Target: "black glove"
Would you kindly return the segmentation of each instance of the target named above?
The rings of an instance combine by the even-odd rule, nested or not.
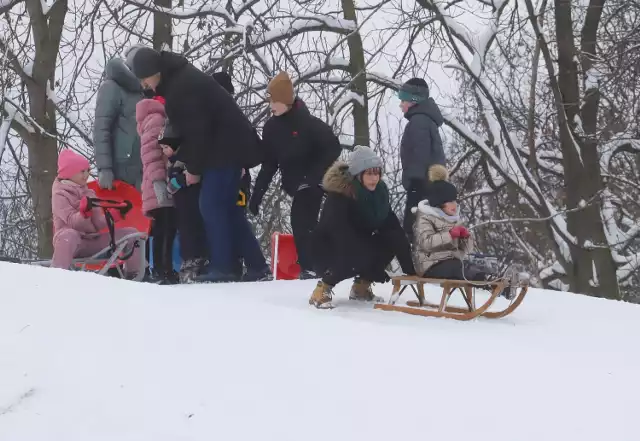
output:
[[[128,212],[130,212],[133,207],[132,201],[126,200],[124,201],[125,205],[124,207],[119,207],[118,209],[124,219]]]

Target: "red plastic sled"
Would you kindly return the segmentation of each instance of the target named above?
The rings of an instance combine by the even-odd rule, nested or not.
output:
[[[101,189],[98,184],[98,181],[92,181],[88,183],[88,187],[95,192],[97,197],[101,199],[106,199],[122,201],[127,200],[133,204],[133,207],[127,215],[126,219],[120,220],[115,224],[116,228],[132,227],[141,232],[148,233],[150,228],[150,219],[144,216],[142,212],[142,200],[141,193],[133,186],[123,181],[115,180],[113,183],[113,189]],[[107,232],[108,228],[101,231]]]
[[[297,262],[298,258],[293,236],[290,234],[283,234],[276,232],[272,234],[271,242],[272,270],[275,280],[298,280],[301,269]]]

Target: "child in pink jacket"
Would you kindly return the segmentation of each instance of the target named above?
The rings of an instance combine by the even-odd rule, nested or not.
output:
[[[60,153],[58,161],[58,174],[52,188],[52,206],[53,222],[55,234],[53,240],[54,252],[51,267],[69,269],[74,258],[89,257],[110,245],[110,239],[109,233],[99,231],[107,226],[102,208],[90,208],[88,199],[96,197],[95,193],[87,187],[87,181],[89,174],[89,163],[87,159],[68,149]],[[140,248],[135,248],[133,254],[125,263],[125,271],[127,278],[135,278],[142,269],[139,268],[140,258]],[[115,231],[115,237],[116,241],[129,234],[138,232],[133,228],[120,228]],[[112,210],[112,214],[116,220],[122,217],[117,210]]]
[[[176,213],[172,199],[167,190],[167,166],[168,160],[159,144],[159,138],[162,134],[165,123],[166,115],[162,97],[157,96],[152,99],[143,99],[137,103],[136,110],[137,129],[141,143],[141,156],[143,168],[142,193],[142,207],[144,215],[152,219],[151,234],[152,239],[153,265],[152,280],[160,284],[173,284],[178,283],[178,275],[173,269],[173,244],[177,229]]]

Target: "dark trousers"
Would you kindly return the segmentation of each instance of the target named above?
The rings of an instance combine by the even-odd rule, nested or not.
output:
[[[177,230],[176,211],[173,207],[167,207],[165,208],[158,208],[150,212],[153,219],[151,229],[153,261],[153,267],[156,272],[162,274],[170,273],[173,269],[173,244]]]
[[[243,256],[248,271],[264,271],[268,270],[266,263],[258,242],[254,235],[249,222],[245,215],[244,208],[236,205],[239,192],[241,169],[230,168],[223,168],[207,169],[202,176],[202,186],[200,194],[200,209],[204,223],[209,250],[210,266],[212,271],[227,275],[232,274],[237,264],[238,253]]]
[[[485,281],[487,277],[487,273],[485,269],[468,261],[462,261],[459,259],[453,258],[438,262],[427,270],[423,276],[427,278],[457,280],[480,281]]]
[[[318,218],[324,194],[324,191],[318,186],[314,186],[299,191],[294,195],[291,210],[291,224],[293,232],[294,240],[298,256],[298,263],[303,271],[307,270],[311,271],[314,267],[311,250],[312,242],[312,234],[318,222]]]
[[[180,235],[180,254],[183,262],[198,259],[206,259],[208,256],[208,250],[204,225],[200,211],[199,202],[201,186],[200,184],[184,187],[173,195],[174,203],[176,210],[178,231]]]
[[[322,281],[327,284],[333,286],[344,280],[357,276],[366,281],[384,283],[389,280],[386,270],[387,265],[393,260],[394,256],[393,250],[384,241],[378,234],[371,237],[372,242],[371,247],[369,247],[361,253],[349,257],[337,255],[330,259],[324,259],[324,264],[317,266],[322,275]]]
[[[410,243],[413,243],[413,227],[415,216],[411,211],[412,207],[417,207],[419,202],[427,198],[427,190],[425,186],[416,186],[407,192],[403,223],[403,228],[408,238]]]

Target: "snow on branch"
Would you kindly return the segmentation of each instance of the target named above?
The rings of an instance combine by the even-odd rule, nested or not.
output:
[[[235,21],[229,12],[217,2],[217,4],[207,4],[205,1],[199,8],[180,6],[173,8],[169,8],[157,6],[154,4],[153,0],[124,0],[124,3],[131,5],[150,12],[161,12],[174,19],[185,19],[208,16],[216,16],[224,19],[229,23],[235,24]]]
[[[31,123],[33,122],[31,118],[27,112],[9,98],[7,97],[3,97],[4,105],[3,107],[5,112],[9,115],[13,114],[12,122],[13,121],[18,124],[25,130],[29,133],[36,133],[36,131]]]
[[[337,118],[340,112],[349,104],[353,102],[357,102],[360,106],[365,107],[365,98],[359,93],[352,91],[346,91],[343,96],[338,99],[336,103],[331,107],[333,107],[332,111],[329,115],[328,124],[332,126]]]
[[[0,163],[2,158],[7,142],[7,140],[11,127],[11,125],[18,112],[14,107],[6,112],[7,116],[3,119],[0,125]]]
[[[24,0],[0,0],[0,14],[3,14],[10,11],[14,6],[20,3],[24,2]]]
[[[356,23],[351,20],[339,19],[323,15],[309,17],[303,17],[295,18],[288,23],[276,29],[272,29],[257,37],[252,43],[256,46],[260,47],[271,44],[284,39],[292,37],[305,32],[320,31],[324,31],[333,32],[341,34],[348,34],[356,30]]]

